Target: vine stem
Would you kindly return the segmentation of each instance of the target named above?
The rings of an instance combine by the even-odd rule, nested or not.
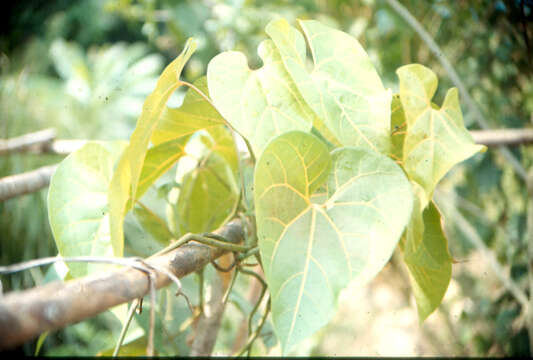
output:
[[[440,48],[431,36],[408,10],[396,0],[385,0],[414,30],[426,44],[441,64],[454,84],[459,90],[468,106],[474,115],[477,122],[482,129],[486,130],[491,129],[485,117],[476,103],[470,95],[453,66],[448,60]],[[502,155],[513,167],[523,181],[527,181],[527,177],[526,170],[507,148],[499,145],[498,150]]]

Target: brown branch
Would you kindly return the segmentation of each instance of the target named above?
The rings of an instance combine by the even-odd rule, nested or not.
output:
[[[148,293],[150,288],[148,275],[138,270],[129,268],[115,271],[98,273],[87,277],[66,282],[56,282],[27,290],[10,293],[0,298],[0,350],[11,348],[35,337],[43,332],[58,329],[96,315],[114,306],[142,297]],[[193,242],[168,253],[145,260],[148,264],[153,264],[156,269],[160,267],[168,270],[179,278],[198,270],[226,252],[222,250]],[[239,243],[243,241],[243,223],[239,220],[234,220],[215,232],[233,243]],[[163,273],[157,271],[155,288],[160,288],[169,284],[171,280]]]
[[[4,201],[14,197],[23,195],[37,191],[49,185],[51,176],[55,171],[58,165],[45,166],[32,171],[27,172],[20,174],[8,176],[0,179],[0,201]]]

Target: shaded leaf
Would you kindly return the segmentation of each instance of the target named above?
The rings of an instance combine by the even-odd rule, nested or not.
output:
[[[115,163],[126,146],[127,142],[115,142],[107,144],[96,142],[89,142],[82,147],[65,158],[60,164],[51,179],[48,196],[48,210],[51,229],[60,255],[65,257],[76,256],[121,256],[113,251],[109,232],[108,191]],[[100,264],[74,263],[67,263],[68,268],[73,277],[81,277],[104,267]]]
[[[410,179],[414,180],[423,187],[428,197],[431,198],[436,185],[451,168],[458,163],[485,149],[483,145],[475,145],[473,139],[464,126],[461,109],[460,108],[457,89],[453,88],[448,91],[440,109],[430,102],[437,88],[437,78],[431,70],[419,64],[412,64],[401,67],[397,71],[400,81],[400,98],[407,123],[407,133],[405,137],[403,149],[403,165]]]
[[[306,38],[283,19],[273,21],[267,25],[266,32],[271,37],[280,53],[282,61],[304,99],[321,120],[314,126],[320,130],[326,126],[330,132],[322,132],[325,138],[330,140],[333,135],[339,143],[346,146],[363,146],[388,155],[390,144],[390,113],[391,91],[385,90],[377,73],[368,56],[356,39],[343,32],[326,26],[316,21],[298,21]],[[311,49],[313,68],[310,73],[306,68],[306,58],[305,39]]]
[[[352,279],[362,284],[374,277],[389,259],[410,217],[412,206],[412,194],[410,185],[400,167],[387,157],[367,149],[350,147],[338,149],[329,154],[326,145],[312,135],[295,131],[277,137],[267,146],[256,167],[254,188],[259,244],[263,265],[271,296],[274,328],[286,354],[295,344],[314,333],[329,321],[334,313],[338,294]],[[312,201],[312,194],[326,183],[328,192],[327,200],[320,204]]]
[[[233,212],[239,199],[239,189],[236,178],[238,167],[238,160],[232,136],[225,127],[220,126],[212,129],[204,136],[200,135],[200,140],[204,147],[199,153],[204,153],[197,167],[184,176],[177,204],[177,214],[180,232],[182,234],[188,232],[198,233],[212,231],[222,225]]]
[[[412,184],[417,189],[416,193],[421,195],[416,198],[412,217],[401,246],[405,263],[407,267],[414,296],[416,300],[420,322],[425,320],[441,303],[451,279],[452,265],[452,258],[448,250],[448,243],[442,229],[441,216],[434,203],[430,202],[427,207],[423,204],[425,200],[419,200],[420,196],[425,196],[423,191],[417,184]]]
[[[398,94],[395,94],[392,99],[391,106],[391,157],[396,160],[403,160],[403,147],[406,131],[407,126],[405,117],[399,96]]]

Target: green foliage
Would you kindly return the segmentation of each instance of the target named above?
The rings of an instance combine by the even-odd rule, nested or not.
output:
[[[450,169],[454,165],[470,157],[477,152],[485,149],[482,145],[474,145],[473,139],[464,126],[458,98],[458,92],[455,88],[448,91],[441,108],[437,109],[431,100],[437,88],[437,78],[432,71],[418,64],[402,66],[397,72],[400,80],[400,98],[406,121],[407,132],[404,138],[403,153],[403,165],[409,177],[423,187],[427,198],[431,199],[435,186]],[[422,208],[427,204],[422,203]]]
[[[290,132],[274,139],[268,146],[257,164],[255,178],[255,195],[259,243],[264,269],[272,299],[272,310],[274,326],[285,354],[295,345],[328,323],[334,313],[339,292],[353,279],[362,285],[374,277],[389,259],[408,221],[412,206],[412,195],[409,184],[400,167],[386,157],[362,148],[340,148],[329,154],[325,145],[313,136],[299,132]],[[320,204],[311,202],[311,195],[326,182],[328,199]]]
[[[180,73],[196,48],[190,39],[179,57],[164,70],[155,89],[147,99],[129,143],[121,155],[110,181],[89,186],[101,193],[108,186],[108,198],[94,204],[90,202],[75,203],[77,212],[62,211],[72,192],[79,192],[80,184],[74,183],[72,191],[64,183],[77,167],[92,166],[100,147],[87,146],[66,159],[52,182],[50,197],[52,226],[58,245],[91,253],[76,245],[79,239],[93,238],[95,244],[104,239],[111,242],[114,255],[122,256],[124,216],[148,188],[196,143],[196,166],[182,176],[176,210],[178,233],[210,231],[225,223],[237,209],[240,191],[237,179],[239,165],[234,138],[226,128],[225,123],[246,138],[259,158],[255,167],[253,191],[262,264],[271,297],[273,326],[284,353],[288,353],[299,343],[327,324],[335,312],[339,292],[350,283],[365,284],[377,274],[389,260],[406,228],[403,250],[422,321],[440,304],[450,279],[451,260],[440,224],[440,213],[430,201],[436,184],[452,166],[481,149],[475,145],[463,126],[456,90],[451,90],[440,110],[435,110],[430,101],[436,88],[436,78],[431,71],[417,64],[399,69],[400,93],[393,104],[390,90],[385,90],[368,57],[357,41],[346,34],[315,21],[300,22],[311,50],[315,67],[307,71],[304,38],[284,20],[275,20],[266,27],[272,39],[261,42],[258,49],[265,66],[252,72],[241,53],[227,52],[215,57],[208,66],[207,79],[202,78],[192,85],[180,81]],[[181,108],[167,108],[166,104],[171,94],[184,83],[190,87]],[[66,234],[62,229],[85,220],[96,221],[101,227],[78,225]],[[395,138],[390,126],[405,126],[405,135]],[[152,224],[156,219],[141,211],[141,224]],[[429,158],[416,156],[419,145],[429,154]],[[314,124],[313,132],[330,141],[329,145],[309,132]],[[97,229],[107,229],[107,205],[109,209],[109,233]],[[404,170],[390,158],[392,144],[392,153]]]
[[[382,154],[389,156],[405,169],[415,196],[414,212],[399,245],[408,271],[421,320],[427,317],[440,303],[450,280],[451,252],[456,259],[467,259],[478,252],[464,232],[453,220],[454,213],[461,213],[475,228],[503,265],[511,267],[512,280],[524,285],[528,236],[525,223],[528,193],[522,183],[496,153],[486,152],[450,169],[456,161],[434,168],[420,166],[433,149],[439,150],[439,141],[420,142],[420,136],[431,134],[427,116],[418,135],[408,126],[401,91],[395,70],[403,64],[419,62],[436,72],[427,78],[439,76],[442,86],[428,96],[426,110],[441,121],[448,112],[460,126],[447,134],[444,159],[462,160],[475,151],[469,139],[462,134],[463,120],[445,72],[421,40],[384,1],[216,1],[82,1],[36,9],[29,5],[9,18],[10,35],[2,40],[1,74],[0,104],[4,121],[0,126],[8,137],[46,126],[56,127],[60,137],[123,139],[130,135],[134,117],[138,117],[144,97],[153,87],[162,60],[157,56],[144,57],[148,49],[160,52],[168,60],[175,57],[187,38],[195,36],[199,47],[184,69],[182,78],[193,79],[210,70],[209,61],[222,51],[237,49],[251,79],[263,74],[284,73],[283,78],[300,100],[298,112],[306,115],[305,128],[328,145],[328,153],[335,147],[357,145],[359,129],[380,144]],[[190,89],[181,108],[165,107],[150,139],[135,196],[131,192],[125,208],[133,210],[125,216],[126,254],[147,256],[187,229],[207,229],[207,223],[224,223],[236,204],[235,191],[227,192],[222,182],[244,187],[243,202],[237,205],[253,213],[253,165],[248,158],[229,165],[226,151],[211,153],[212,130],[226,132],[225,119],[241,132],[235,121],[222,111],[221,101],[232,89],[221,84],[216,102],[205,81],[194,84],[205,97]],[[520,2],[482,1],[476,3],[442,0],[402,2],[435,39],[493,126],[527,127],[533,106],[530,57],[525,39],[531,39],[531,6]],[[527,331],[518,331],[521,309],[500,285],[488,284],[478,259],[454,267],[454,280],[460,289],[461,318],[452,317],[458,346],[447,351],[473,355],[527,354]],[[55,254],[49,226],[42,221],[47,218],[44,192],[0,204],[3,239],[0,252],[3,263]],[[315,42],[289,25],[296,18],[321,20],[317,25],[340,29],[358,39],[367,51],[357,52],[366,70],[351,73],[351,66],[338,73],[306,57],[305,42]],[[80,325],[49,336],[43,347],[46,354],[93,354],[114,344],[104,322],[97,323],[101,331],[79,331]],[[58,161],[56,157],[15,156],[0,161],[1,171],[8,175]],[[374,108],[367,98],[339,92],[363,84],[379,90],[390,88],[395,92],[390,105]],[[359,110],[361,104],[378,112],[376,119],[387,119],[361,128],[366,118],[356,111],[345,113],[343,129],[323,115],[341,111],[336,102]],[[276,20],[267,29],[269,47],[261,46],[281,58],[284,66],[261,65],[255,50],[264,37],[264,26],[281,15],[290,21]],[[338,46],[337,60],[351,52],[340,50],[344,45],[356,49],[352,38],[338,31],[324,44]],[[3,280],[5,289],[17,288],[38,282],[33,272]],[[531,165],[531,151],[524,147],[512,149],[526,169]],[[143,33],[149,45],[101,45],[102,41],[132,41],[141,39]],[[325,185],[310,196],[314,205],[328,201]],[[19,41],[36,26],[40,34],[27,44]],[[212,177],[206,165],[225,171],[223,181]],[[236,332],[236,326],[225,326],[221,338],[230,339]],[[254,131],[257,119],[249,116],[241,123]],[[472,113],[464,111],[464,124],[474,128]],[[170,355],[176,353],[168,341],[157,343]],[[320,86],[332,86],[337,92],[320,95]],[[42,8],[51,13],[54,6],[64,9],[45,19]],[[327,108],[317,107],[319,95],[330,101]],[[197,207],[193,204],[220,204],[220,218],[210,205]],[[224,118],[209,104],[210,95]],[[258,100],[278,99],[271,92]],[[266,147],[278,133],[262,140]],[[406,147],[413,149],[412,157],[404,157]],[[231,348],[223,343],[216,346],[224,352]],[[189,170],[185,160],[195,157]],[[453,206],[445,206],[441,199],[450,200]],[[144,345],[142,338],[130,346]],[[303,20],[304,27],[317,22]],[[274,77],[261,80],[271,85]],[[229,311],[228,316],[235,320],[239,317]],[[430,197],[435,193],[438,209]],[[185,285],[188,295],[195,288]],[[344,37],[347,42],[329,41]],[[443,226],[450,242],[443,238]],[[432,145],[421,154],[424,144]],[[76,345],[58,347],[62,342]],[[304,67],[294,59],[304,59]],[[178,160],[178,176],[173,168]],[[102,347],[101,337],[109,341]]]
[[[122,154],[112,178],[108,193],[110,214],[109,218],[111,237],[111,241],[115,255],[122,255],[124,238],[123,231],[123,223],[125,214],[137,197],[137,187],[140,179],[144,161],[151,136],[160,119],[170,95],[180,86],[179,77],[185,64],[196,48],[194,41],[188,41],[181,55],[165,68],[154,90],[145,102],[144,106],[136,127],[131,137],[128,145]]]

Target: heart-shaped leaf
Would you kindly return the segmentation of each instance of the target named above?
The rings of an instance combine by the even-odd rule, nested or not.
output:
[[[293,81],[283,66],[278,52],[271,40],[265,40],[259,45],[258,52],[265,65],[259,69],[251,70],[248,66],[246,58],[242,53],[233,51],[221,53],[209,62],[207,73],[209,92],[216,107],[227,121],[242,135],[251,143],[254,153],[258,157],[270,139],[277,135],[293,130],[309,131],[313,125],[314,114],[305,103]]]
[[[322,24],[316,21],[299,21],[311,51],[313,66],[311,73],[307,69],[305,42],[304,37],[283,19],[273,21],[267,25],[266,32],[271,37],[280,53],[282,61],[304,99],[339,142],[346,146],[363,146],[388,155],[390,144],[390,114],[391,92],[385,89],[377,73],[368,56],[356,39],[345,33]],[[331,136],[324,134],[327,139]]]
[[[433,201],[426,205],[424,190],[418,184],[413,183],[416,196],[412,217],[401,243],[402,252],[410,276],[410,280],[417,305],[420,322],[425,320],[440,304],[445,294],[451,279],[452,265],[452,258],[448,250],[448,243],[442,229],[441,216]]]
[[[418,64],[412,64],[401,67],[397,71],[400,81],[400,98],[407,124],[407,132],[405,136],[403,148],[403,165],[410,179],[415,181],[423,187],[430,200],[436,185],[451,168],[458,163],[485,149],[483,145],[475,145],[473,139],[464,126],[461,109],[460,108],[457,89],[453,88],[448,91],[440,109],[430,101],[437,88],[437,77],[430,69]]]
[[[368,149],[350,147],[338,149],[329,154],[326,145],[311,134],[295,131],[277,137],[269,143],[256,166],[254,188],[259,244],[264,270],[271,294],[273,320],[276,333],[285,354],[300,341],[312,334],[328,322],[334,313],[338,292],[352,280],[364,283],[376,275],[389,259],[411,215],[413,197],[410,184],[399,166],[387,157]],[[318,204],[310,198],[325,182],[327,186],[328,196],[325,202]]]
[[[112,176],[115,163],[126,146],[127,142],[114,142],[110,143],[96,142],[89,142],[65,158],[60,164],[51,179],[48,196],[48,209],[50,226],[60,255],[65,257],[76,256],[121,256],[113,252],[109,230],[109,221],[107,192]],[[67,263],[72,277],[80,277],[101,269],[103,265],[82,263]]]

